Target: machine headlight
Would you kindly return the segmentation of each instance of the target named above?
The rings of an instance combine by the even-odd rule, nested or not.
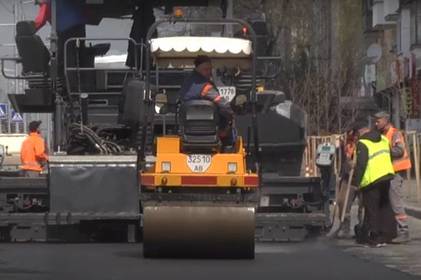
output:
[[[237,163],[233,162],[229,162],[231,163],[228,163],[228,173],[236,173],[237,171]]]
[[[162,172],[170,172],[171,170],[171,163],[169,162],[162,162],[161,164],[161,168]]]

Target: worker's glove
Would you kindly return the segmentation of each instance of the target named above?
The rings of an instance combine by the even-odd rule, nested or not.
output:
[[[234,103],[235,106],[239,106],[239,107],[243,106],[247,103],[247,99],[246,95],[240,94],[242,95],[239,95],[235,98]]]

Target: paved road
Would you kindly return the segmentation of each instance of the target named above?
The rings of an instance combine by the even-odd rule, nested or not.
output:
[[[313,280],[322,279],[367,279],[398,280],[420,279],[387,267],[381,264],[361,259],[344,251],[343,247],[335,245],[327,241],[311,241],[303,243],[270,245],[272,244],[257,244],[256,249],[256,260],[222,260],[142,259],[140,244],[0,244],[0,280],[30,280],[66,280],[87,279],[91,280],[172,279],[216,280],[229,279],[253,280],[260,279],[309,279]]]

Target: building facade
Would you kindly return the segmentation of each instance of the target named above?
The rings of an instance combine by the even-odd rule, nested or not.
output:
[[[419,119],[421,114],[421,0],[364,0],[364,28],[367,53],[365,64],[365,83],[371,87],[371,94],[375,99],[378,106],[382,109],[390,112],[395,125],[403,127],[408,120]]]

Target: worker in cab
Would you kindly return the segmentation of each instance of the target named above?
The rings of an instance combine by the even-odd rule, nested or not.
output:
[[[372,130],[364,123],[358,123],[354,126],[359,136],[356,148],[356,163],[354,173],[353,184],[359,187],[361,193],[364,210],[364,219],[362,225],[356,227],[356,238],[357,242],[367,244],[374,247],[380,247],[391,242],[396,236],[397,229],[393,211],[390,202],[389,195],[390,183],[394,176],[394,171],[392,163],[390,148],[388,139],[376,130]]]
[[[45,142],[40,133],[39,128],[42,121],[32,121],[29,125],[29,134],[26,138],[22,144],[21,151],[21,169],[25,177],[38,177],[46,164],[48,157],[46,150]]]
[[[235,140],[235,131],[233,128],[234,114],[230,102],[220,95],[217,87],[212,80],[212,65],[211,60],[208,56],[202,55],[198,55],[194,62],[195,68],[192,73],[184,82],[179,92],[181,101],[185,102],[193,100],[200,100],[202,99],[211,101],[217,106],[220,117],[219,128],[219,136],[224,145]]]
[[[377,129],[388,139],[390,144],[393,163],[393,167],[395,172],[395,176],[391,182],[390,194],[390,198],[392,206],[398,226],[398,236],[394,242],[399,243],[406,242],[410,240],[408,224],[408,217],[405,211],[405,205],[403,197],[404,187],[403,173],[412,168],[404,136],[398,129],[394,127],[390,121],[390,115],[386,112],[382,111],[375,114],[376,123],[375,124]]]

